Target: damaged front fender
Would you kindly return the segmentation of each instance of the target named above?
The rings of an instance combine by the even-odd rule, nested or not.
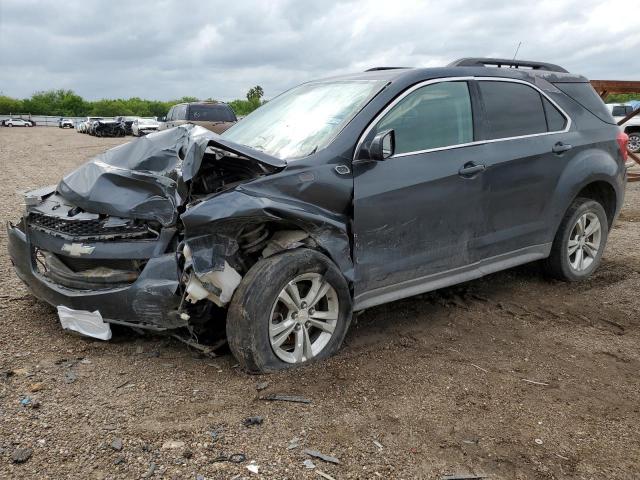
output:
[[[336,263],[348,281],[353,281],[353,265],[350,252],[350,244],[348,232],[348,217],[325,210],[317,206],[291,198],[268,197],[262,192],[252,190],[248,184],[218,195],[188,208],[181,218],[184,228],[186,242],[190,245],[194,258],[207,262],[207,267],[220,270],[227,258],[243,248],[237,241],[248,226],[268,223],[284,229],[294,227],[303,231]]]

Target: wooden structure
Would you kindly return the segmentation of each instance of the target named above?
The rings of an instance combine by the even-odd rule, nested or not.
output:
[[[603,100],[610,94],[640,94],[640,81],[627,81],[605,80],[591,80],[591,84]],[[640,107],[627,115],[618,122],[618,125],[621,126],[640,113]],[[628,181],[631,182],[640,181],[640,173],[632,172],[628,172]],[[640,157],[638,154],[628,151],[628,155],[636,164],[640,166]]]

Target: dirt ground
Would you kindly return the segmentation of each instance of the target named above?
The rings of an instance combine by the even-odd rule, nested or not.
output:
[[[238,370],[231,354],[207,359],[177,341],[119,329],[110,343],[82,338],[61,331],[54,309],[35,300],[15,276],[6,252],[6,230],[0,230],[0,478],[132,478],[223,479],[236,478],[321,479],[318,470],[339,479],[437,479],[446,474],[474,474],[496,479],[639,479],[640,473],[640,184],[628,187],[624,211],[612,231],[603,264],[591,280],[578,285],[544,280],[534,264],[447,289],[375,308],[358,316],[340,353],[329,361],[285,373],[253,377]],[[98,139],[68,130],[41,127],[32,129],[0,128],[0,215],[3,220],[17,219],[23,208],[18,191],[57,182],[62,174],[123,139]],[[313,401],[307,404],[262,401],[259,397],[273,393],[300,395]],[[313,449],[340,459],[337,465],[313,458],[316,469],[306,469],[304,449]],[[241,464],[219,460],[236,452],[247,456]],[[247,427],[242,423],[249,416],[263,416],[263,424]],[[13,461],[24,449],[31,449],[31,457],[19,464]],[[246,467],[260,467],[256,475]]]

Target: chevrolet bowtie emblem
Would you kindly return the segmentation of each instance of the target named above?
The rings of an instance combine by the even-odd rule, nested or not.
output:
[[[71,244],[64,244],[62,247],[62,251],[67,253],[71,256],[78,257],[84,255],[89,255],[94,251],[95,247],[87,245],[80,243],[73,243]]]

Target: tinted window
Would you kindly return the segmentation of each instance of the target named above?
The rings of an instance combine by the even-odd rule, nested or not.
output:
[[[555,86],[583,107],[602,120],[608,123],[614,124],[616,123],[605,104],[589,83],[554,83]]]
[[[166,117],[167,122],[168,121],[173,119],[173,117],[174,107],[171,107]]]
[[[617,106],[613,106],[612,113],[613,116],[625,116],[630,113],[631,113],[632,110],[632,106],[619,105]]]
[[[233,122],[236,120],[234,112],[228,105],[218,104],[213,104],[209,105],[205,104],[192,104],[189,108],[189,120],[198,121],[208,121]]]
[[[412,152],[453,145],[468,143],[473,141],[473,123],[470,97],[467,82],[443,82],[419,88],[404,98],[390,110],[378,124],[374,130],[374,134],[390,129],[395,131],[395,154]]]
[[[545,98],[542,96],[544,108],[547,120],[548,130],[549,132],[560,131],[564,129],[566,124],[566,119],[554,105]]]
[[[187,105],[178,105],[176,106],[175,107],[173,120],[186,120],[187,118]]]
[[[488,122],[486,135],[488,139],[506,138],[547,132],[547,123],[540,93],[536,90],[526,85],[511,82],[481,81],[479,86],[483,101]]]

